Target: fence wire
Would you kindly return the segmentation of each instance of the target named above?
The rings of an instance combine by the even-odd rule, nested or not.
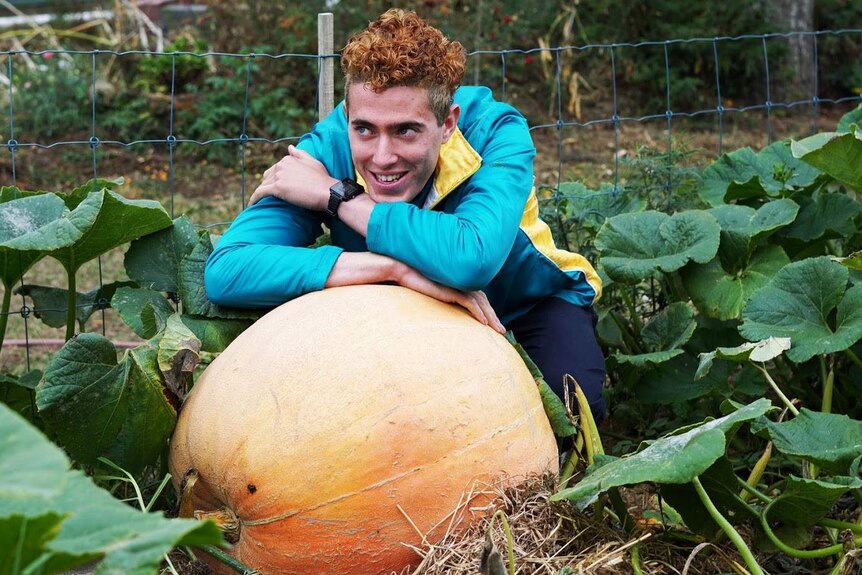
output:
[[[485,50],[468,53],[468,63],[477,73],[466,76],[490,87],[499,99],[514,102],[513,92],[524,89],[509,77],[515,61],[550,63],[546,97],[549,115],[527,118],[533,138],[553,143],[543,154],[554,154],[555,178],[543,183],[547,192],[540,201],[557,208],[569,197],[560,187],[569,177],[570,152],[567,134],[580,131],[595,139],[592,129],[605,128],[609,165],[607,194],[623,192],[621,168],[623,127],[662,123],[668,175],[667,189],[672,192],[675,138],[681,120],[698,120],[712,123],[707,129],[717,137],[716,158],[724,152],[728,119],[733,115],[747,115],[764,124],[767,144],[773,142],[776,132],[776,113],[807,109],[810,116],[810,134],[818,131],[823,106],[851,108],[862,101],[862,92],[825,96],[820,93],[820,77],[826,71],[818,56],[818,45],[825,37],[837,37],[855,44],[862,71],[862,29],[837,30],[679,39],[633,43],[594,44],[523,50]],[[302,133],[280,134],[269,137],[249,133],[250,103],[255,85],[254,62],[317,62],[319,88],[324,59],[338,60],[339,55],[193,52],[47,50],[43,51],[13,50],[0,53],[5,59],[5,74],[0,76],[7,89],[5,119],[0,128],[7,131],[0,158],[0,185],[18,185],[19,154],[26,150],[90,149],[87,169],[94,180],[102,176],[99,150],[110,148],[164,147],[167,151],[168,212],[175,218],[175,199],[177,195],[176,154],[178,146],[234,146],[239,159],[240,185],[234,192],[237,212],[246,204],[249,175],[247,168],[248,147],[253,144],[278,144],[297,141]],[[88,114],[87,138],[49,141],[28,141],[15,124],[23,112],[15,107],[16,77],[36,60],[43,61],[57,57],[57,64],[85,58],[89,64],[87,87],[91,104]],[[110,138],[99,123],[99,66],[121,59],[171,57],[168,123],[163,137],[142,137],[125,141]],[[175,119],[178,106],[177,59],[186,57],[245,62],[243,95],[235,103],[242,117],[233,137],[215,136],[204,139],[185,138]],[[712,53],[714,105],[689,110],[675,103],[672,74],[680,48],[698,47]],[[643,86],[632,87],[621,78],[620,54],[634,51],[655,52],[665,73],[647,87],[663,107],[631,113],[624,111],[630,104],[624,90],[643,90]],[[795,97],[775,102],[775,79],[779,71],[768,47],[777,42],[811,43],[811,86],[793,85]],[[608,84],[603,92],[611,97],[592,107],[593,117],[571,111],[565,100],[564,77],[571,79],[573,67],[586,65],[604,67]],[[727,86],[734,80],[721,71],[757,65],[762,71],[762,85],[751,86],[751,96],[742,106],[727,100]],[[721,54],[735,43],[760,43],[760,62],[726,62]],[[30,369],[29,317],[41,311],[67,311],[31,309],[22,295],[20,309],[8,314],[23,321],[26,370]],[[223,222],[195,222],[208,229],[228,224]],[[102,334],[105,330],[104,310],[108,302],[102,302]],[[307,108],[318,108],[317,96]],[[99,286],[104,283],[99,265]],[[561,210],[555,212],[562,225]]]

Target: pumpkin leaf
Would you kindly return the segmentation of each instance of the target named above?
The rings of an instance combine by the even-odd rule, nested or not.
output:
[[[4,187],[0,207],[0,279],[7,289],[11,289],[26,272],[34,264],[48,252],[67,246],[80,239],[85,228],[77,214],[73,215],[59,196],[52,193],[35,194],[18,197],[11,192],[12,188]]]
[[[786,141],[781,141],[772,144],[757,153],[747,147],[722,155],[717,161],[704,170],[702,187],[699,191],[703,200],[712,206],[720,206],[736,200],[777,198],[786,190],[810,189],[817,186],[821,176],[819,171],[798,160],[792,152]]]
[[[839,121],[836,132],[843,133],[852,131],[852,125],[854,124],[862,126],[862,104],[861,104],[843,116]]]
[[[817,412],[802,408],[797,416],[788,421],[778,423],[766,422],[766,429],[776,449],[788,455],[794,455],[815,463],[820,467],[835,475],[847,475],[854,460],[862,454],[862,422],[852,419],[845,415]]]
[[[577,485],[562,490],[552,496],[552,500],[571,499],[581,510],[593,502],[603,493],[611,488],[648,482],[663,484],[684,484],[701,475],[725,454],[726,435],[734,432],[739,425],[764,415],[771,407],[770,401],[762,398],[724,417],[690,428],[685,432],[656,440],[637,453],[611,461],[585,476]]]
[[[862,271],[862,251],[857,251],[844,258],[838,257],[832,259],[848,268],[852,270],[858,271]]]
[[[164,554],[179,545],[222,544],[221,534],[213,523],[181,519],[167,519],[158,514],[144,514],[129,507],[95,485],[79,471],[70,470],[70,463],[64,454],[36,429],[6,407],[0,404],[0,573],[57,573],[100,559],[95,574],[100,575],[118,574],[147,575],[156,572]]]
[[[35,304],[34,315],[50,327],[64,327],[66,323],[66,309],[68,305],[68,291],[64,289],[29,284],[25,284],[14,289],[14,293],[30,297]],[[76,319],[82,327],[92,314],[101,309],[108,307],[115,292],[128,286],[135,285],[131,282],[113,282],[83,293],[76,291]]]
[[[794,156],[813,166],[851,188],[862,191],[862,132],[858,129],[853,132],[841,133],[820,133],[792,143],[792,151]]]
[[[31,392],[42,377],[42,372],[39,370],[31,370],[18,376],[10,374],[0,374],[0,403],[4,403],[11,409],[29,421],[38,421],[39,417],[31,401]]]
[[[728,381],[734,371],[732,366],[728,366],[722,369],[717,369],[706,378],[697,380],[693,375],[697,366],[695,359],[689,353],[682,353],[659,365],[655,369],[642,373],[636,384],[635,391],[639,400],[645,403],[665,405],[684,402],[716,392],[726,395],[730,389]]]
[[[594,233],[598,231],[607,219],[620,214],[645,211],[647,201],[635,194],[623,193],[610,184],[603,184],[599,191],[588,190],[585,185],[579,182],[560,183],[559,191],[560,195],[567,200],[565,213],[567,218],[575,220],[579,226]]]
[[[727,271],[718,258],[702,265],[690,264],[681,273],[683,284],[692,301],[698,310],[710,317],[722,320],[737,319],[741,317],[743,309],[754,293],[767,284],[791,261],[781,247],[776,245],[766,245],[756,251],[733,273]]]
[[[805,241],[811,241],[825,236],[830,237],[848,237],[855,233],[856,227],[854,220],[862,211],[862,207],[857,200],[843,193],[822,193],[812,197],[800,197],[798,201],[800,206],[799,214],[795,221],[782,232],[784,236]]]
[[[164,376],[166,386],[178,399],[183,400],[190,386],[195,367],[200,363],[201,342],[194,334],[182,321],[179,314],[173,314],[168,318],[163,336],[159,339],[157,359],[159,368]]]
[[[176,421],[176,410],[166,399],[157,361],[157,351],[149,342],[126,352],[118,363],[116,349],[110,341],[100,335],[85,333],[67,342],[53,358],[36,390],[36,401],[39,411],[46,423],[55,433],[60,444],[77,460],[85,464],[93,464],[99,456],[107,457],[133,474],[155,460],[164,448]]]
[[[160,292],[146,289],[124,287],[118,289],[111,300],[111,304],[118,312],[123,321],[139,336],[144,339],[150,339],[163,329],[169,317],[175,312],[174,307]]]
[[[849,273],[848,269],[824,256],[792,263],[784,267],[768,284],[752,295],[742,314],[743,323],[738,330],[744,337],[753,341],[774,337],[790,338],[793,346],[786,352],[789,358],[799,364],[816,355],[837,352],[848,348],[862,337],[862,284],[846,289]],[[834,325],[830,318],[836,311]]]
[[[738,495],[740,487],[732,464],[727,457],[720,457],[712,466],[699,476],[700,480],[710,499],[724,517],[734,524],[750,519],[751,515],[747,512],[746,505],[740,501]],[[705,537],[713,536],[720,527],[711,517],[691,482],[682,484],[667,484],[662,486],[661,491],[662,497],[668,501],[672,507],[680,513],[687,527],[694,532]]]
[[[142,286],[153,290],[174,293],[178,293],[180,289],[178,280],[180,265],[184,257],[191,253],[199,241],[199,233],[187,217],[183,216],[174,219],[173,226],[133,241],[125,255],[124,264],[128,276]]]
[[[809,526],[826,516],[842,496],[850,490],[862,488],[862,480],[856,477],[848,477],[834,476],[826,480],[806,479],[790,475],[787,479],[785,487],[770,509],[768,516],[770,520],[778,520],[786,524]]]
[[[791,347],[791,338],[781,338],[771,337],[757,342],[748,342],[736,347],[719,347],[715,351],[699,354],[700,362],[694,378],[701,379],[709,373],[715,358],[737,362],[744,362],[748,361],[763,362],[769,361],[779,356]]]
[[[781,199],[768,202],[756,210],[750,207],[741,205],[725,205],[710,209],[708,212],[715,217],[721,228],[721,238],[718,254],[724,268],[730,271],[738,270],[741,262],[746,261],[757,243],[793,222],[799,210],[799,205],[791,199]]]
[[[671,216],[655,211],[619,215],[608,219],[596,236],[595,245],[601,254],[600,264],[610,278],[626,283],[637,283],[645,279],[678,270],[691,261],[706,263],[714,257],[718,248],[720,228],[714,217],[703,211],[693,210]]]
[[[49,255],[58,260],[69,273],[77,271],[82,264],[132,240],[170,226],[171,222],[169,215],[159,203],[151,200],[129,200],[108,189],[102,189],[96,192],[90,192],[84,197],[77,195],[70,195],[66,200],[67,204],[75,204],[72,214],[81,220],[81,229],[85,232],[75,242],[68,246],[52,250]]]
[[[201,343],[201,351],[213,353],[218,353],[222,351],[237,337],[246,329],[252,325],[252,320],[236,319],[206,318],[184,314],[181,317],[183,323],[195,336]]]
[[[692,309],[686,304],[682,302],[674,302],[661,311],[645,325],[641,333],[644,344],[649,352],[635,355],[615,354],[615,359],[621,363],[627,363],[637,366],[642,366],[648,363],[657,364],[683,353],[682,347],[691,337],[697,326]]]
[[[204,270],[207,260],[213,249],[211,241],[208,234],[202,234],[192,251],[180,261],[178,279],[180,296],[184,311],[188,314],[214,318],[237,319],[258,319],[266,310],[257,310],[233,308],[218,305],[209,300],[206,294],[204,283]]]
[[[122,176],[114,179],[95,178],[75,188],[70,192],[64,196],[68,205],[73,208],[92,192],[98,192],[101,190],[114,190],[123,185],[125,180]]]

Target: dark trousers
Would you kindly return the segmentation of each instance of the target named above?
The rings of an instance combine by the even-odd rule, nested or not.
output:
[[[554,297],[550,297],[541,301],[527,313],[510,322],[506,327],[512,331],[517,341],[539,368],[548,384],[559,397],[563,399],[564,376],[568,374],[574,377],[588,399],[592,413],[597,422],[603,420],[605,411],[602,390],[605,374],[605,360],[595,335],[596,313],[590,308],[584,308]],[[574,395],[570,393],[573,403]],[[578,409],[575,403],[572,408]]]

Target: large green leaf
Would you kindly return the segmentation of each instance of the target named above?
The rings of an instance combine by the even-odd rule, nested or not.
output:
[[[83,463],[93,463],[100,456],[105,456],[133,473],[156,460],[165,446],[176,420],[176,410],[168,400],[158,368],[157,349],[147,343],[127,352],[118,364],[115,346],[104,337],[94,334],[82,334],[66,343],[51,361],[37,390],[36,399],[40,414],[72,457]]]
[[[0,203],[0,267],[0,279],[7,289],[11,289],[30,267],[48,252],[67,246],[78,240],[83,234],[84,226],[77,214],[72,214],[60,197],[51,193],[28,195],[17,199],[11,194],[3,194],[11,199]]]
[[[179,268],[179,292],[184,312],[193,315],[215,318],[236,319],[256,319],[263,315],[264,311],[259,310],[232,308],[217,305],[207,298],[204,283],[204,270],[207,260],[213,249],[211,241],[208,234],[202,234],[192,252],[181,260]]]
[[[238,319],[207,318],[183,314],[181,318],[183,323],[190,329],[201,342],[201,351],[213,353],[218,353],[222,351],[237,337],[246,329],[252,325],[252,320]]]
[[[704,265],[692,264],[683,269],[681,274],[686,290],[695,306],[703,313],[716,319],[727,320],[740,318],[744,307],[754,293],[769,282],[781,270],[791,262],[782,248],[776,245],[767,245],[755,251],[738,270],[730,274],[717,258]]]
[[[615,359],[621,363],[627,363],[637,366],[662,363],[683,352],[682,347],[691,337],[697,327],[693,311],[688,305],[682,302],[674,302],[660,312],[645,325],[641,333],[647,352],[635,355],[616,354]]]
[[[603,184],[600,190],[596,191],[587,189],[581,182],[560,183],[559,194],[566,199],[566,218],[575,220],[577,225],[595,233],[608,218],[624,213],[637,212],[643,211],[646,207],[646,201],[636,194],[623,192],[608,184]]]
[[[166,324],[167,319],[176,311],[171,303],[162,293],[148,289],[137,289],[126,287],[117,290],[110,303],[118,312],[125,323],[134,330],[137,335],[145,339],[153,338]]]
[[[183,216],[175,219],[171,227],[133,241],[125,256],[124,263],[127,275],[142,286],[153,290],[176,293],[180,291],[178,280],[180,264],[183,259],[188,256],[199,242],[199,234],[188,218]]]
[[[573,487],[564,489],[552,496],[552,500],[571,499],[581,510],[596,500],[599,495],[611,488],[648,482],[663,484],[681,484],[690,482],[711,467],[725,453],[726,435],[732,433],[742,423],[764,415],[772,407],[768,399],[760,399],[726,416],[694,427],[682,433],[656,440],[639,452],[608,463],[589,474]]]
[[[768,516],[770,520],[779,520],[786,524],[795,525],[811,526],[830,512],[841,496],[852,489],[857,490],[862,488],[862,480],[856,477],[832,477],[827,480],[816,480],[791,476],[787,478],[785,487],[771,508]]]
[[[731,272],[735,272],[747,261],[757,242],[765,238],[793,222],[799,210],[799,204],[787,198],[768,202],[758,209],[740,205],[723,205],[707,211],[717,219],[721,229],[721,239],[718,254],[724,268]]]
[[[853,132],[843,133],[823,133],[814,135],[799,141],[793,141],[792,150],[795,157],[799,158],[822,171],[842,183],[858,191],[862,191],[862,131],[858,130]]]
[[[751,148],[742,148],[721,156],[717,161],[705,169],[703,175],[703,184],[700,191],[701,196],[710,206],[719,206],[735,200],[751,198],[760,199],[779,197],[785,190],[804,189],[815,186],[820,176],[818,171],[795,158],[785,140],[771,144],[756,154]]]
[[[769,435],[777,449],[783,453],[800,457],[815,463],[827,471],[837,475],[847,475],[853,461],[862,454],[862,423],[845,415],[817,412],[802,408],[797,416],[788,421],[778,423],[768,422],[767,427]]]
[[[861,104],[849,112],[842,117],[839,122],[836,131],[841,133],[850,132],[852,125],[862,126],[862,104]]]
[[[812,197],[802,197],[798,199],[800,207],[799,214],[795,221],[783,231],[783,235],[806,242],[821,238],[848,237],[856,232],[855,218],[862,212],[862,206],[858,201],[843,193],[819,193]]]
[[[159,203],[151,200],[129,200],[110,190],[102,189],[88,194],[75,207],[72,214],[78,214],[88,223],[82,236],[71,245],[51,251],[49,255],[60,261],[67,271],[74,272],[84,263],[132,240],[162,229],[171,225],[171,218]]]
[[[15,288],[14,293],[26,295],[32,299],[35,307],[34,316],[40,319],[47,325],[53,327],[64,327],[66,323],[66,310],[68,303],[68,291],[64,289],[28,284]],[[83,326],[92,314],[109,305],[115,292],[119,289],[134,285],[132,282],[113,282],[87,292],[76,292],[76,318],[83,330]]]
[[[616,281],[635,283],[680,269],[690,261],[705,263],[715,256],[719,244],[720,228],[714,217],[703,211],[693,210],[671,216],[655,211],[619,215],[607,220],[596,237],[595,244],[601,255],[600,264],[609,277]]]
[[[790,348],[791,342],[789,338],[777,338],[772,337],[756,342],[749,342],[733,348],[725,347],[719,347],[714,352],[700,353],[700,363],[694,378],[699,379],[705,377],[709,372],[715,359],[720,359],[738,362],[752,361],[757,362],[764,362],[769,361],[782,354]]]
[[[735,371],[733,366],[729,365],[725,367],[716,369],[705,378],[695,379],[694,375],[697,365],[695,358],[688,353],[682,353],[670,360],[663,363],[652,370],[642,372],[636,384],[635,389],[638,399],[645,403],[667,405],[689,401],[713,393],[724,395],[729,395],[732,389],[728,381]],[[734,376],[734,381],[738,382],[739,378]]]
[[[752,519],[751,514],[747,512],[745,504],[739,498],[740,485],[732,464],[727,457],[720,457],[712,466],[699,476],[702,485],[707,492],[710,499],[726,519],[735,524]],[[714,536],[720,528],[709,514],[692,483],[682,484],[664,484],[661,489],[662,498],[681,514],[686,525],[692,531],[705,537]]]
[[[221,544],[221,534],[213,523],[184,519],[167,519],[157,514],[143,514],[124,504],[96,486],[79,471],[72,471],[65,455],[37,430],[4,406],[0,404],[0,574],[37,573],[48,574],[57,573],[101,558],[95,575],[151,575],[156,572],[164,554],[179,545]]]
[[[786,337],[791,339],[792,347],[786,354],[794,362],[804,362],[816,355],[837,352],[848,348],[862,337],[862,284],[846,289],[849,273],[847,268],[825,256],[795,262],[784,267],[769,284],[754,293],[743,311],[743,323],[740,327],[740,333],[746,338],[753,341],[774,337]],[[835,314],[834,325],[831,319],[834,310]]]

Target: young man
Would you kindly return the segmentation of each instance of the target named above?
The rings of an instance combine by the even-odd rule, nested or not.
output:
[[[549,228],[538,217],[538,202],[532,189],[534,149],[525,119],[512,107],[494,100],[487,87],[459,87],[467,61],[462,47],[412,13],[393,8],[349,41],[340,60],[345,76],[345,102],[288,150],[288,155],[268,170],[245,209],[222,237],[206,265],[206,293],[213,302],[235,306],[271,307],[308,292],[329,287],[390,281],[468,310],[476,319],[498,331],[511,329],[560,397],[565,373],[573,375],[586,393],[596,418],[603,418],[604,360],[594,334],[595,315],[590,307],[601,294],[601,281],[584,257],[555,248]],[[330,228],[332,245],[309,249],[324,223]]]

